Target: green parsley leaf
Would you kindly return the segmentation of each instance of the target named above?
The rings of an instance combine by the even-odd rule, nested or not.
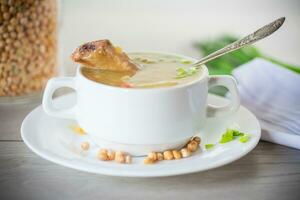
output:
[[[232,130],[233,132],[233,136],[237,137],[240,136],[244,136],[244,133],[240,132],[237,130]]]
[[[177,71],[177,76],[186,76],[187,74],[187,73],[186,69],[182,68],[178,68]]]
[[[197,72],[197,68],[196,67],[192,67],[188,69],[188,73],[189,75],[193,75]]]
[[[239,142],[244,143],[248,142],[251,137],[248,135],[245,134],[239,138]]]
[[[213,148],[214,146],[214,144],[205,144],[205,149],[208,149],[206,150]]]
[[[221,140],[218,142],[222,144],[225,143],[229,142],[233,140],[234,140],[233,131],[234,130],[228,129],[227,130],[222,136]]]
[[[195,74],[197,72],[197,68],[195,67],[191,67],[187,69],[181,68],[177,68],[177,74],[176,78],[178,79],[188,77],[186,76],[191,76]]]
[[[184,59],[182,59],[179,61],[183,64],[192,64],[192,61]]]

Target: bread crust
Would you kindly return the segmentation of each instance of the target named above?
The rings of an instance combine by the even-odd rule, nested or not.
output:
[[[139,69],[120,48],[114,47],[110,41],[106,39],[103,40],[100,40],[88,42],[80,46],[73,52],[71,56],[72,60],[85,66],[85,67],[94,68],[105,70],[118,71],[135,71]]]

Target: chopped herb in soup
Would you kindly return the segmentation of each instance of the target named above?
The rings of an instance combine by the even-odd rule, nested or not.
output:
[[[154,53],[132,53],[128,55],[132,61],[138,65],[141,68],[135,72],[130,71],[120,72],[97,69],[86,68],[82,68],[83,75],[92,80],[101,83],[114,86],[133,88],[145,88],[168,87],[175,86],[179,84],[185,84],[197,79],[201,74],[202,70],[192,67],[193,62],[189,60],[176,56],[166,54]]]

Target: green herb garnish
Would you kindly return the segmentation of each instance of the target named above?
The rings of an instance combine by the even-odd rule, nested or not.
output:
[[[207,150],[212,148],[216,145],[212,144],[206,144],[205,146],[205,150],[206,148]]]
[[[232,130],[233,132],[233,136],[236,137],[240,136],[244,136],[244,133],[240,132],[237,130]]]
[[[192,61],[184,59],[182,59],[179,61],[183,64],[192,64]]]
[[[227,130],[222,136],[220,141],[218,142],[222,144],[225,143],[229,142],[233,140],[234,140],[233,130],[229,129],[227,129]]]
[[[187,75],[187,71],[183,68],[179,68],[175,71],[177,71],[177,77],[182,77]]]
[[[187,69],[183,68],[177,68],[177,76],[175,78],[179,79],[194,75],[195,73],[196,75],[197,69],[196,67],[191,67]]]
[[[219,143],[222,144],[230,142],[238,138],[239,142],[244,143],[248,142],[250,138],[251,138],[249,134],[246,134],[241,132],[237,130],[231,129],[227,129],[225,133],[222,135],[220,140]],[[205,149],[208,150],[214,147],[216,145],[214,144],[205,144]]]
[[[244,143],[248,142],[251,137],[248,135],[245,134],[239,138],[239,142]]]
[[[227,129],[225,133],[222,136],[220,141],[218,142],[222,144],[225,143],[229,142],[239,137],[239,141],[241,142],[245,140],[247,140],[246,137],[250,137],[249,136],[237,130],[229,129]],[[245,139],[240,139],[244,137],[245,137]]]

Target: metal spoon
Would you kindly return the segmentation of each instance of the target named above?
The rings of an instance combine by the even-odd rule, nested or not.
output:
[[[253,33],[243,38],[228,45],[223,48],[216,51],[204,57],[197,62],[192,65],[195,67],[201,67],[199,66],[221,56],[228,53],[236,50],[240,48],[253,43],[266,37],[270,35],[280,28],[284,22],[286,17],[282,17],[264,26]]]

